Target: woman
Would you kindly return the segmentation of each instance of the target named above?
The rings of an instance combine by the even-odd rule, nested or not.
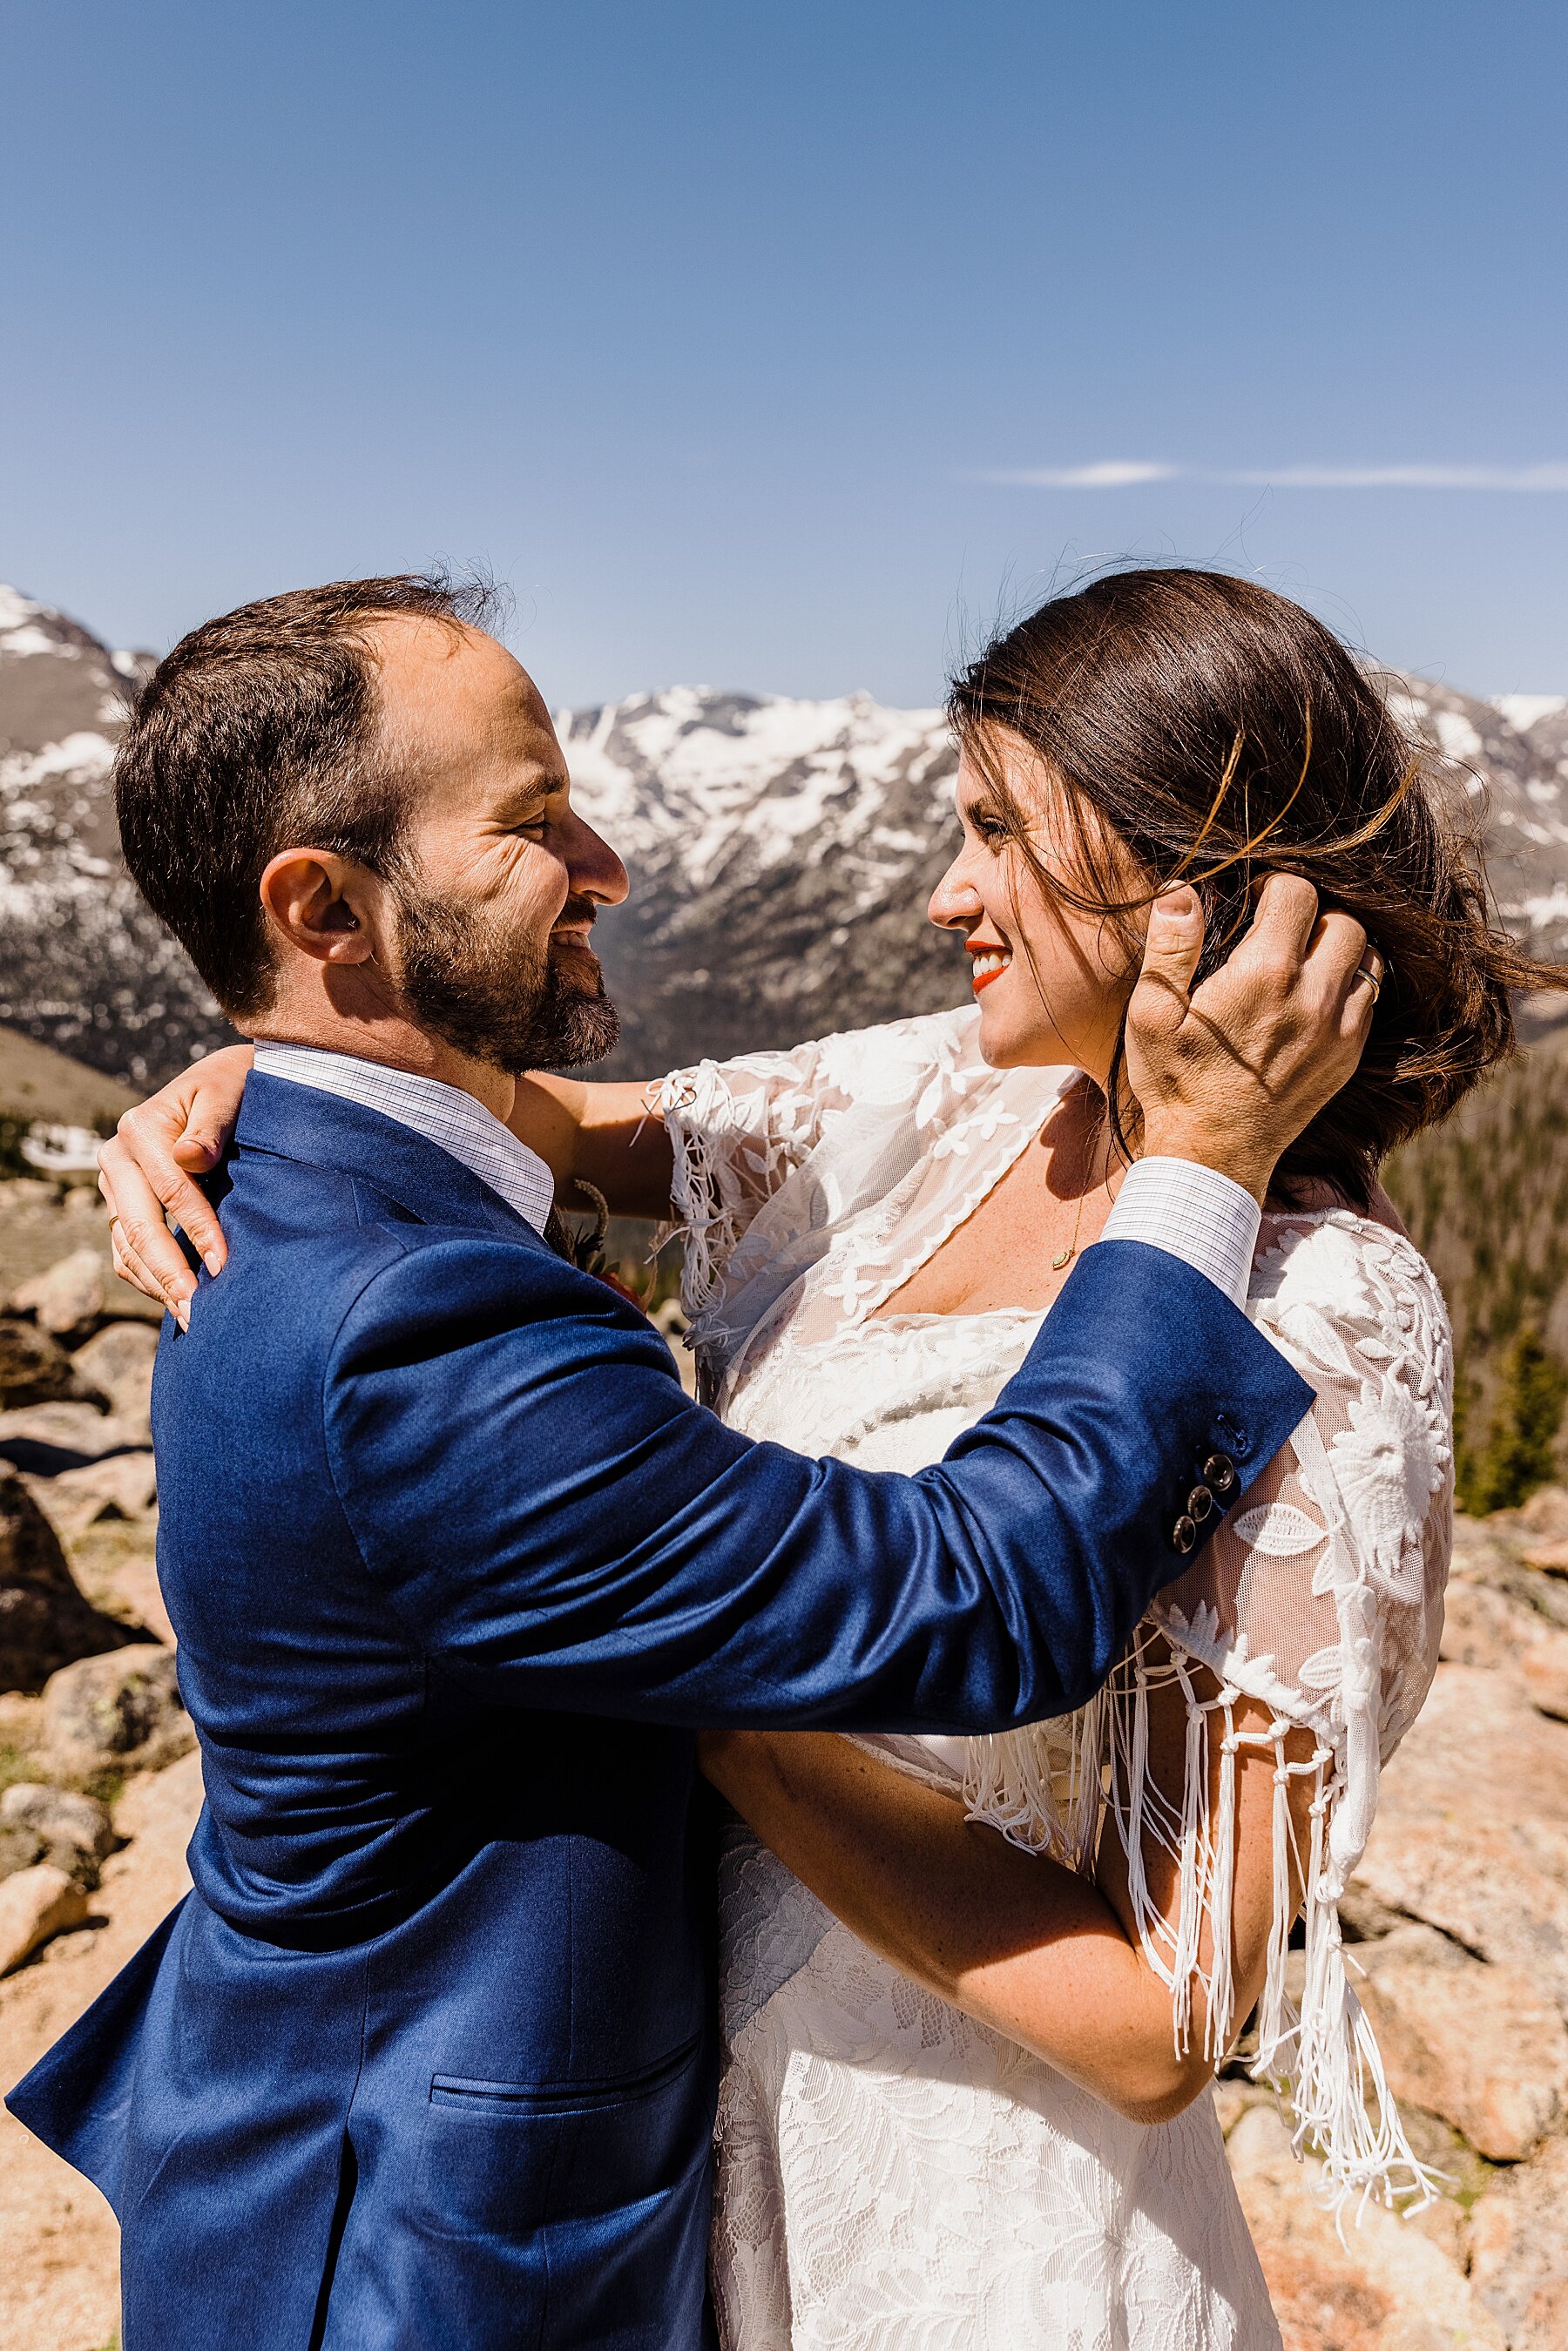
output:
[[[1375,1186],[1385,1152],[1446,1113],[1512,1045],[1508,987],[1548,978],[1489,926],[1481,883],[1444,822],[1436,784],[1344,648],[1303,611],[1246,581],[1178,570],[1121,573],[1045,606],[1000,639],[954,685],[961,846],[930,907],[970,953],[975,1008],[676,1073],[652,1091],[665,1129],[640,1125],[642,1089],[529,1081],[527,1130],[563,1181],[584,1175],[631,1211],[668,1186],[687,1240],[685,1295],[705,1395],[747,1432],[872,1466],[912,1469],[938,1458],[1015,1370],[1077,1253],[1096,1238],[1137,1135],[1121,1064],[1122,1023],[1150,895],[1176,879],[1198,887],[1217,961],[1267,871],[1296,870],[1365,925],[1387,967],[1363,1068],[1283,1160],[1254,1264],[1252,1313],[1317,1389],[1318,1405],[1239,1514],[1155,1605],[1105,1691],[1077,1717],[987,1740],[724,1734],[704,1741],[704,1766],[740,1814],[720,1871],[727,2069],[720,2098],[714,2288],[729,2351],[885,2346],[1261,2346],[1280,2341],[1203,2085],[1256,2011],[1259,2072],[1283,2082],[1335,2192],[1431,2193],[1401,2129],[1343,1963],[1335,1906],[1370,1833],[1380,1767],[1416,1714],[1435,1667],[1451,1527],[1450,1343],[1438,1290]],[[234,1070],[170,1090],[172,1126],[233,1116]],[[1225,1497],[1222,1464],[1188,1502],[1194,1527]],[[140,1206],[122,1156],[105,1181],[114,1207]]]

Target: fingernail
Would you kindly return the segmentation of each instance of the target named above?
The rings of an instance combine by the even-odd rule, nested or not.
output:
[[[1198,902],[1196,893],[1190,885],[1179,885],[1162,894],[1159,903],[1163,909],[1178,919],[1186,919],[1197,911]]]
[[[183,1300],[173,1303],[172,1311],[183,1332],[188,1333],[190,1323],[189,1302]]]
[[[204,1254],[203,1261],[209,1274],[215,1277],[222,1271],[223,1260],[215,1251],[210,1251]]]

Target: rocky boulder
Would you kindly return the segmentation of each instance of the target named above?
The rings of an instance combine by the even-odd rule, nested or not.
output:
[[[103,1408],[109,1399],[80,1376],[65,1350],[49,1332],[14,1316],[0,1317],[0,1411],[74,1400]]]
[[[1554,1485],[1542,1488],[1519,1510],[1493,1513],[1484,1523],[1489,1537],[1519,1552],[1525,1566],[1553,1576],[1568,1575],[1568,1489]]]
[[[51,1477],[32,1481],[32,1490],[56,1527],[68,1536],[109,1518],[137,1521],[151,1517],[156,1503],[156,1473],[153,1455],[149,1449],[117,1453]]]
[[[1544,1715],[1568,1722],[1568,1632],[1554,1628],[1545,1632],[1520,1660],[1522,1685],[1532,1704]]]
[[[119,1647],[135,1637],[125,1626],[93,1607],[75,1582],[54,1530],[17,1474],[0,1463],[0,1689],[36,1689],[69,1663]]]
[[[107,1395],[117,1418],[149,1429],[152,1373],[159,1343],[158,1328],[146,1322],[118,1321],[109,1323],[75,1353],[72,1359],[76,1373],[89,1387]]]
[[[105,1308],[106,1268],[98,1249],[84,1246],[57,1260],[44,1272],[25,1282],[12,1294],[11,1310],[15,1315],[31,1315],[39,1329],[70,1345],[89,1339]]]
[[[1507,2351],[1508,2338],[1498,2317],[1472,2291],[1458,2253],[1412,2220],[1374,2204],[1350,2210],[1343,2235],[1313,2189],[1322,2170],[1317,2162],[1298,2163],[1279,2110],[1271,2102],[1249,2104],[1229,2132],[1226,2149],[1249,2225],[1257,2244],[1273,2304],[1290,2351]]]
[[[1511,2351],[1562,2351],[1568,2339],[1568,2140],[1557,2138],[1531,2161],[1502,2176],[1474,2210],[1470,2231],[1470,2282],[1482,2304],[1503,2325]]]
[[[16,1782],[0,1796],[0,1876],[10,1875],[12,1869],[46,1862],[64,1871],[89,1892],[97,1886],[99,1865],[116,1844],[115,1834],[107,1807],[88,1795],[39,1783]],[[25,1853],[25,1858],[8,1862],[4,1856]]]
[[[1454,1582],[1447,1594],[1439,1655],[1444,1662],[1496,1670],[1517,1668],[1527,1653],[1545,1637],[1550,1628],[1537,1613],[1504,1590],[1481,1583]]]
[[[43,1747],[48,1765],[61,1778],[87,1781],[105,1772],[158,1769],[190,1751],[195,1737],[179,1694],[174,1654],[159,1645],[141,1644],[106,1655],[84,1658],[52,1676],[44,1691]]]
[[[86,1893],[71,1876],[49,1863],[21,1869],[0,1882],[0,1977],[16,1968],[54,1934],[80,1923],[88,1909]]]
[[[55,1207],[59,1199],[57,1186],[52,1181],[43,1177],[13,1177],[0,1180],[0,1210],[37,1209]]]
[[[1531,1566],[1529,1543],[1491,1531],[1496,1520],[1478,1523],[1460,1518],[1456,1522],[1455,1550],[1446,1606],[1463,1614],[1471,1605],[1472,1595],[1481,1592],[1500,1596],[1517,1605],[1521,1616],[1514,1628],[1518,1638],[1529,1646],[1529,1625],[1568,1630],[1568,1579]],[[1489,1663],[1504,1670],[1514,1659],[1501,1650],[1490,1657],[1456,1658],[1455,1662]]]
[[[0,1411],[0,1454],[19,1468],[47,1477],[135,1447],[145,1448],[148,1430],[87,1403],[47,1403],[14,1411]]]
[[[32,1865],[46,1856],[46,1842],[32,1829],[21,1824],[0,1823],[0,1881],[22,1869]]]
[[[1473,1953],[1530,1972],[1538,1991],[1568,2011],[1568,1729],[1536,1710],[1516,1674],[1449,1664],[1440,1666],[1426,1707],[1383,1778],[1378,1815],[1356,1882],[1358,1896],[1436,1927]]]
[[[1483,1964],[1431,1928],[1411,1924],[1354,1951],[1365,1975],[1356,1988],[1375,2032],[1396,2099],[1441,2116],[1491,2162],[1522,2160],[1548,2135],[1568,2126],[1568,2030],[1555,2003],[1541,1992],[1530,1973],[1514,1966]]]
[[[143,1555],[121,1559],[113,1571],[113,1584],[119,1601],[131,1619],[142,1626],[162,1646],[176,1647],[176,1635],[165,1607],[158,1578],[155,1557]]]

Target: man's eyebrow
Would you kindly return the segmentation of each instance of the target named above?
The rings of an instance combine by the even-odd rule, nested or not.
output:
[[[505,798],[498,813],[506,817],[512,817],[569,789],[569,778],[565,771],[540,769],[525,782],[518,783]]]

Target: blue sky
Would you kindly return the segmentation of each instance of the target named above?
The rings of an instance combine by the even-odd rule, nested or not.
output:
[[[1568,14],[1559,5],[1163,0],[802,0],[343,3],[340,0],[0,0],[0,126],[9,200],[0,278],[0,573],[121,642],[162,646],[206,612],[287,585],[441,559],[486,563],[517,591],[514,642],[553,701],[581,703],[680,680],[820,695],[863,685],[887,701],[935,700],[946,661],[993,618],[1106,556],[1218,560],[1297,595],[1381,656],[1479,692],[1568,690]]]

